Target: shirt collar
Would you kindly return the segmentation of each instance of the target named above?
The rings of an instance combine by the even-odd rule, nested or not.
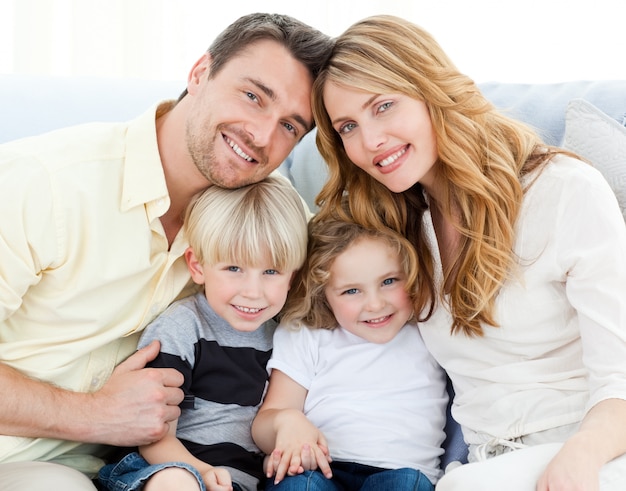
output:
[[[173,107],[173,103],[169,101],[157,104],[128,124],[126,138],[126,150],[124,168],[123,185],[120,208],[123,212],[140,205],[147,205],[158,216],[163,215],[171,205],[157,143],[156,128],[156,116],[164,113]]]

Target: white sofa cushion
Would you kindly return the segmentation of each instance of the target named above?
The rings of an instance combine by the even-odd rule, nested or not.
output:
[[[594,165],[604,176],[616,195],[626,222],[626,127],[584,99],[578,98],[571,101],[568,105],[565,118],[565,130],[564,147],[576,153]],[[626,115],[624,115],[622,123],[626,122]]]

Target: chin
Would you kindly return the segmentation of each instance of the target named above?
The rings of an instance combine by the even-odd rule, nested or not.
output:
[[[411,188],[414,184],[409,183],[389,184],[385,184],[383,183],[388,190],[394,193],[399,194],[404,192]]]

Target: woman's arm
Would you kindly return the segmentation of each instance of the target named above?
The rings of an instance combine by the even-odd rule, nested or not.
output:
[[[559,452],[549,464],[538,483],[537,491],[599,491],[599,473],[602,466],[614,458],[626,453],[626,401],[619,399],[608,399],[599,403],[590,410],[582,421],[579,431],[567,441]]]
[[[583,361],[587,369],[591,407],[581,422],[579,430],[565,443],[560,451],[549,464],[538,484],[537,491],[597,491],[599,487],[599,472],[603,465],[626,452],[626,306],[624,295],[626,288],[626,231],[621,213],[614,196],[606,181],[598,174],[587,171],[585,178],[566,183],[569,197],[562,205],[562,218],[554,235],[559,242],[558,257],[567,273],[566,288],[568,299],[577,312],[583,351]]]
[[[270,456],[266,464],[266,473],[269,478],[275,474],[275,481],[279,482],[286,475],[294,475],[305,470],[319,468],[328,478],[332,475],[329,464],[330,459],[324,435],[306,418],[303,411],[307,390],[281,371],[275,369],[271,372],[267,394],[252,424],[252,436],[259,448]]]

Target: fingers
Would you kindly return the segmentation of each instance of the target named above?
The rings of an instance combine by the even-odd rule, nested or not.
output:
[[[310,470],[317,469],[317,465],[315,462],[315,458],[311,450],[311,446],[307,443],[305,443],[300,450],[300,454],[297,459],[292,459],[291,464],[287,473],[291,476],[304,472],[306,470]]]
[[[115,372],[119,373],[123,373],[138,370],[144,368],[147,363],[155,359],[158,354],[160,349],[160,345],[159,341],[155,340],[145,347],[137,351],[127,359],[116,367]]]
[[[320,448],[319,446],[314,448],[315,456],[315,460],[317,465],[324,476],[329,479],[332,478],[332,469],[331,471],[330,463],[332,460],[328,454],[328,448]]]
[[[310,445],[304,444],[301,450],[298,466],[299,467],[301,466],[303,469],[310,470],[317,468],[314,456],[312,451]],[[298,469],[297,468],[293,470],[290,467],[290,472],[296,473]]]
[[[285,475],[295,475],[304,472],[304,468],[300,464],[300,456],[298,453],[284,452],[276,448],[272,453],[267,466],[267,477],[270,478],[274,474],[274,483],[277,484],[284,479]]]
[[[270,455],[266,460],[266,475],[269,479],[276,473],[279,466],[282,455],[282,452],[278,449],[274,449]]]
[[[284,454],[280,450],[275,450],[272,452],[273,462],[273,466],[275,474],[274,479],[274,483],[277,484],[284,479],[285,475],[287,475],[291,459],[288,455]]]
[[[174,399],[167,398],[167,403],[177,405],[183,400],[184,394],[180,387],[184,382],[184,377],[180,372],[172,368],[149,368],[148,370],[157,372],[158,382],[164,387],[166,392],[169,396],[174,395]]]
[[[138,372],[144,369],[147,363],[155,359],[159,353],[160,347],[159,341],[155,340],[148,345],[137,351],[123,362],[117,366],[113,373],[116,375],[121,375],[133,372]],[[184,378],[181,373],[172,368],[147,368],[145,371],[146,376],[151,377],[152,381],[165,387],[179,387],[184,383]],[[179,404],[183,399],[178,397],[182,394],[178,391],[172,391],[178,396],[173,400],[168,400],[168,404]]]
[[[223,468],[215,467],[204,473],[203,480],[208,491],[233,491],[232,480],[229,471]]]
[[[179,406],[185,395],[180,387],[184,381],[183,375],[173,368],[144,368],[145,364],[154,358],[158,353],[160,346],[158,342],[154,342],[135,353],[117,367],[102,388],[92,395],[98,400],[97,404],[103,414],[100,418],[102,428],[94,430],[105,435],[96,441],[122,446],[146,445],[163,437],[168,431],[170,424],[179,418],[181,410]]]
[[[332,462],[332,457],[331,459],[330,454],[326,440],[323,436],[320,436],[319,440],[318,441],[317,446],[323,453],[329,462]]]
[[[321,448],[316,445],[303,444],[299,451],[293,452],[283,452],[276,448],[266,460],[266,475],[269,479],[274,475],[274,483],[277,484],[284,479],[285,476],[291,476],[303,473],[306,470],[313,470],[318,469],[328,478],[332,478],[332,472],[330,466],[330,458],[327,454],[328,450],[324,447]]]

